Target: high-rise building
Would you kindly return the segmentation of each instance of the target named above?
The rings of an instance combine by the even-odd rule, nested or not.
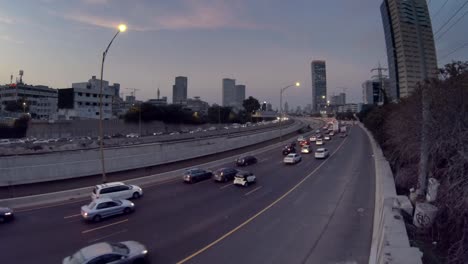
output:
[[[289,113],[289,105],[286,101],[284,104],[284,107],[283,112],[285,113]]]
[[[235,79],[231,79],[225,78],[222,81],[222,105],[225,106],[232,106],[235,104],[237,97],[236,99],[236,94],[235,87],[236,87],[235,83]]]
[[[326,105],[327,101],[327,93],[326,70],[326,65],[325,61],[321,60],[315,60],[311,62],[312,82],[312,100],[313,110],[317,112],[321,110]]]
[[[341,94],[332,96],[330,101],[331,105],[345,105],[346,103],[346,94],[344,93],[339,93]]]
[[[187,94],[188,78],[183,76],[179,76],[175,78],[175,83],[173,86],[173,104],[183,104],[187,99]]]
[[[366,104],[376,104],[383,103],[383,91],[388,91],[388,87],[390,86],[390,80],[387,78],[380,80],[377,79],[365,81],[362,85],[363,93],[363,103]]]
[[[246,98],[246,86],[244,85],[236,85],[235,94],[236,92],[236,106],[240,108],[243,107],[243,102]]]
[[[407,97],[413,92],[419,82],[429,78],[437,77],[437,63],[434,40],[430,16],[426,0],[384,0],[381,6],[381,12],[385,36],[387,51],[388,64],[390,79],[390,86],[388,90],[388,96],[395,99]]]
[[[267,103],[267,110],[265,111],[273,111],[272,106],[272,104],[271,103]]]

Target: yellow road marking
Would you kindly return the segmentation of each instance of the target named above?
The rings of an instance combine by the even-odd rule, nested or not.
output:
[[[303,179],[284,194],[269,205],[239,225],[216,240],[212,242],[206,246],[180,261],[176,264],[181,264],[186,262],[192,259],[215,245],[231,235],[261,215],[282,200],[301,185],[308,179],[326,163],[329,159],[327,159],[322,163]],[[342,145],[346,142],[347,138],[345,138],[334,152],[330,156],[330,158],[342,147]]]

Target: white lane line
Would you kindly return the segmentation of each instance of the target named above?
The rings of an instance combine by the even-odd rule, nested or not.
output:
[[[114,225],[121,224],[129,221],[127,220],[129,219],[127,219],[120,221],[116,222],[106,225],[95,228],[82,231],[81,233],[84,234],[98,230],[109,227]]]
[[[67,219],[79,216],[82,214],[75,214],[73,215],[65,216],[64,219]]]
[[[185,263],[190,260],[194,258],[212,247],[239,230],[267,211],[276,204],[278,203],[286,197],[292,192],[298,188],[306,181],[316,173],[323,165],[327,163],[331,159],[327,159],[321,163],[311,172],[298,183],[285,193],[277,199],[263,209],[261,210],[241,224],[223,235],[214,241],[199,250],[187,257],[177,262],[179,264]],[[330,157],[334,156],[335,154],[342,146],[346,141],[346,137],[337,148],[335,151],[331,153]]]
[[[123,229],[123,230],[118,231],[105,236],[100,237],[92,240],[89,240],[88,243],[93,243],[103,239],[108,238],[112,236],[127,232],[128,231],[127,229]]]
[[[227,184],[219,188],[219,189],[223,189],[229,187],[234,186],[234,184],[232,183],[228,184]]]
[[[81,203],[87,201],[88,201],[92,198],[86,198],[88,199],[83,199],[71,201],[60,203],[44,206],[37,207],[24,209],[15,210],[17,213],[22,212],[26,212],[33,211],[37,210],[44,209],[66,205],[77,203]]]
[[[269,160],[269,158],[263,158],[265,159],[261,159],[259,162],[259,163],[264,162]]]
[[[246,196],[247,196],[258,190],[262,188],[264,186],[260,186],[244,194]]]

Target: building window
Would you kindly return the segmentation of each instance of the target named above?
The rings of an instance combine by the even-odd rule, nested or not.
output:
[[[78,105],[81,106],[82,104],[82,102],[78,102]]]
[[[98,116],[99,114],[99,112],[96,112],[95,115]]]
[[[83,95],[80,91],[78,94],[78,96],[82,96]]]
[[[90,97],[90,93],[86,93],[86,97]]]
[[[97,94],[93,94],[93,97],[96,98],[97,96]]]
[[[93,103],[93,106],[97,106],[97,103]]]
[[[105,103],[106,108],[108,106],[110,105],[107,103]]]
[[[85,105],[89,106],[91,104],[88,102],[86,102]]]

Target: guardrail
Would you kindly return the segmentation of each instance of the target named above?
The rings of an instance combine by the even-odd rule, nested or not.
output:
[[[422,254],[418,248],[411,247],[407,233],[404,221],[399,208],[397,208],[397,196],[394,179],[390,166],[381,149],[374,139],[371,133],[359,122],[359,126],[365,131],[369,138],[373,150],[376,178],[376,186],[373,231],[369,264],[422,264]]]
[[[264,132],[253,133],[239,137],[219,137],[161,144],[156,143],[105,149],[106,172],[113,172],[122,171],[168,163],[209,155],[263,142],[279,136],[280,130],[272,130]],[[0,186],[8,186],[22,184],[68,179],[100,174],[101,170],[100,158],[98,149],[89,149],[62,153],[48,153],[36,155],[10,156],[0,158]],[[300,121],[287,128],[282,129],[283,135],[299,130],[303,125]]]

